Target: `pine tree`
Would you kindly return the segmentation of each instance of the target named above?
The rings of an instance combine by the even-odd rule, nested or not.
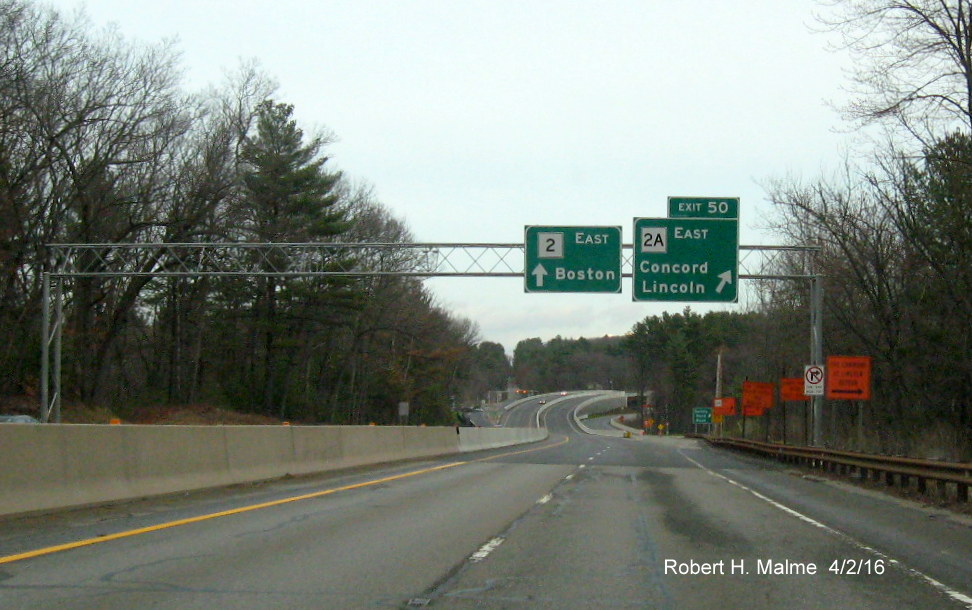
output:
[[[293,106],[267,100],[258,107],[256,121],[256,134],[246,139],[241,151],[241,160],[243,164],[243,183],[250,208],[249,229],[257,240],[270,242],[309,241],[339,234],[347,229],[343,211],[337,208],[339,196],[335,188],[341,177],[339,172],[328,172],[324,166],[329,159],[321,153],[327,141],[323,136],[314,137],[308,144],[304,144],[304,135],[293,118]]]
[[[245,232],[258,241],[280,243],[314,241],[339,234],[347,229],[344,211],[338,205],[340,197],[336,187],[341,177],[340,172],[329,172],[324,168],[328,158],[321,153],[327,141],[323,136],[314,137],[309,143],[304,144],[304,135],[293,118],[293,106],[267,100],[259,105],[256,115],[255,134],[246,138],[241,148],[242,182],[246,201]],[[275,337],[282,330],[278,314],[280,278],[268,276],[262,279],[256,308],[261,317],[263,358],[263,411],[286,416],[286,407],[280,397],[283,393]],[[264,265],[280,269],[279,261],[265,260]]]

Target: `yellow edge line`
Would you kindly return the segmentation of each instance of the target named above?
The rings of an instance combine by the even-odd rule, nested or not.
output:
[[[18,554],[0,557],[0,565],[120,539],[204,521],[268,508],[290,503],[324,496],[343,491],[352,490],[446,469],[469,463],[465,461],[460,461],[401,474],[282,499],[194,517],[172,521],[150,526],[38,549]],[[570,440],[566,435],[563,440],[552,445],[511,452],[471,461],[479,462],[551,448],[564,444]]]
[[[194,517],[172,521],[152,526],[130,530],[48,547],[0,558],[0,565],[51,554],[119,539],[204,521],[268,508],[294,502],[320,497],[338,492],[351,490],[402,479],[409,477],[441,470],[465,464],[469,462],[461,461],[364,482],[282,499]]]

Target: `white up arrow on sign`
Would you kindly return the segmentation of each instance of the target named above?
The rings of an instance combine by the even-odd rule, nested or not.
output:
[[[536,283],[537,287],[543,287],[544,278],[548,273],[542,264],[538,264],[531,273],[536,277]]]

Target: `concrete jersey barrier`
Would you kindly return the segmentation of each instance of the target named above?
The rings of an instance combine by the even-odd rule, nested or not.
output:
[[[0,516],[67,508],[278,478],[287,475],[301,475],[401,460],[426,458],[543,440],[547,436],[546,429],[466,428],[441,427],[365,426],[156,426],[41,424],[0,425]]]

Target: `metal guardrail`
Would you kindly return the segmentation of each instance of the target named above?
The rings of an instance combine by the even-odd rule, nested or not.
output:
[[[972,463],[956,463],[900,457],[885,456],[813,447],[792,446],[739,439],[721,438],[699,435],[686,435],[705,440],[715,446],[724,447],[774,458],[785,463],[793,463],[845,476],[853,475],[860,479],[882,481],[888,486],[896,485],[902,488],[909,488],[914,480],[918,493],[926,493],[928,480],[938,483],[940,493],[947,494],[947,486],[955,486],[957,501],[969,502],[972,483]]]

